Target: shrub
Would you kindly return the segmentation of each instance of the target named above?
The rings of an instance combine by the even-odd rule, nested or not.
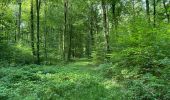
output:
[[[169,100],[170,98],[170,87],[168,87],[169,83],[166,81],[162,79],[156,77],[151,74],[147,74],[142,77],[140,78],[139,79],[126,81],[127,90],[129,90],[126,93],[127,97],[131,97],[128,99],[133,100],[131,99],[136,100]]]

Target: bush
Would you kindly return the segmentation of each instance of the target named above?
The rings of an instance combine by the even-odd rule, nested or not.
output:
[[[31,54],[31,50],[29,50],[30,48],[25,47],[17,45],[12,44],[14,45],[12,45],[8,44],[10,45],[4,44],[2,50],[1,48],[0,57],[1,63],[8,64],[20,64],[18,65],[30,64],[34,63],[34,59],[32,55]]]
[[[170,93],[169,89],[170,91],[169,83],[166,81],[162,79],[156,77],[151,74],[147,74],[142,77],[138,79],[134,80],[129,80],[128,82],[126,81],[127,90],[129,90],[126,92],[127,98],[128,96],[130,100],[169,100],[170,98]]]

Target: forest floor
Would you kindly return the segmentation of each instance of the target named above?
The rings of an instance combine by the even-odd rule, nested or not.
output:
[[[113,79],[109,79],[104,77],[103,75],[102,66],[97,66],[92,63],[93,62],[83,60],[81,61],[74,62],[64,65],[47,66],[43,65],[39,66],[35,65],[12,67],[0,67],[0,100],[122,100],[123,86],[119,84]]]

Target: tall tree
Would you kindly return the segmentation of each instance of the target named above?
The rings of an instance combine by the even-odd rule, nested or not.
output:
[[[41,0],[36,0],[36,4],[37,14],[37,64],[40,64],[40,8]]]
[[[91,54],[94,43],[94,20],[93,16],[94,18],[94,13],[95,13],[93,9],[93,4],[94,3],[90,4],[89,9],[89,19],[88,17],[89,21],[88,27],[89,25],[88,29],[89,27],[89,33],[87,36],[86,51],[86,55],[88,56],[89,59],[91,56]]]
[[[156,0],[153,0],[153,12],[154,20],[153,18],[154,22],[155,23],[153,23],[155,28],[156,24]]]
[[[63,43],[63,48],[64,46],[63,50],[64,48],[63,52],[63,56],[65,61],[67,62],[68,60],[68,0],[64,0],[64,29],[63,40],[64,38]]]
[[[102,4],[103,18],[103,26],[105,39],[105,46],[106,52],[109,52],[110,47],[109,46],[109,38],[108,29],[107,16],[106,3],[106,1],[104,0],[102,0]]]
[[[111,3],[111,7],[113,19],[112,26],[114,29],[116,34],[117,30],[117,24],[116,11],[116,6],[117,0],[112,0]]]
[[[44,50],[45,60],[47,63],[47,1],[45,0],[44,3],[45,1],[44,14]]]
[[[146,10],[148,21],[149,24],[150,22],[150,5],[149,0],[146,0]]]
[[[69,40],[68,53],[68,60],[72,59],[71,58],[72,50],[72,45],[73,31],[73,26],[72,22],[73,18],[72,19],[72,14],[70,14],[69,19],[69,36],[68,40]],[[69,12],[72,12],[72,4],[70,4],[70,8]]]
[[[31,23],[30,21],[31,25],[31,41],[32,53],[34,57],[36,53],[35,52],[35,48],[34,41],[35,43],[34,32],[34,10],[33,3],[34,5],[33,0],[31,0],[31,12],[30,10],[31,17],[31,21],[30,19]]]
[[[19,9],[18,16],[18,41],[21,37],[21,16],[22,12],[21,14],[22,6],[22,1],[20,0],[18,0],[18,4],[19,8],[18,11]]]

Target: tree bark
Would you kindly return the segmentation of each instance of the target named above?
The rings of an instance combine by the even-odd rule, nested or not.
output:
[[[107,53],[108,53],[110,48],[109,45],[109,37],[108,30],[107,21],[107,17],[106,4],[105,0],[102,0],[102,4],[103,16],[103,26],[105,39],[105,48]]]
[[[154,13],[153,11],[154,20],[154,24],[153,22],[155,28],[156,26],[156,0],[153,0],[153,7]]]
[[[116,6],[116,2],[114,1],[112,1],[112,8],[113,20],[114,21],[116,14],[115,12]],[[116,22],[114,22],[114,23],[115,23]]]
[[[48,55],[47,57],[48,54],[47,53],[47,4],[46,0],[45,0],[45,4],[44,13],[44,50],[45,60],[47,64]]]
[[[15,21],[15,34],[14,39],[15,37],[15,42],[17,42],[17,18]]]
[[[72,59],[71,58],[72,50],[72,39],[73,35],[72,37],[73,31],[73,26],[74,25],[70,24],[70,30],[69,43],[69,47],[68,56],[68,60]]]
[[[73,29],[72,20],[72,16],[70,16],[69,27],[69,41],[68,46],[69,44],[68,49],[68,60],[72,59],[71,58],[72,50],[72,39],[73,35],[72,37],[73,33]],[[72,8],[72,5],[70,5],[70,8]],[[69,10],[70,12],[72,11],[70,10]]]
[[[40,64],[40,6],[41,0],[36,0],[36,4],[37,14],[37,64]]]
[[[31,43],[32,51],[32,55],[35,56],[35,50],[34,39],[35,41],[34,34],[34,11],[33,4],[33,0],[31,0],[31,13],[30,11],[31,17]]]
[[[91,56],[92,51],[94,44],[94,25],[95,27],[94,23],[95,19],[94,21],[95,13],[93,9],[93,3],[92,3],[89,8],[89,12],[90,10],[89,15],[89,19],[88,17],[89,21],[88,19],[89,23],[88,25],[89,25],[88,29],[89,27],[89,33],[87,37],[86,51],[86,54],[89,59]]]
[[[22,3],[21,0],[18,0],[19,11],[18,16],[18,37],[17,35],[18,39],[19,41],[21,37],[21,16],[22,12],[21,14],[22,7]]]
[[[150,23],[150,7],[149,0],[146,0],[146,11],[147,15],[148,23]]]
[[[64,61],[66,61],[67,63],[68,59],[68,39],[67,41],[68,37],[68,0],[64,0],[64,32],[63,37],[64,41],[63,39],[63,44],[64,49],[63,52],[64,50],[63,55],[64,59],[63,57]]]

